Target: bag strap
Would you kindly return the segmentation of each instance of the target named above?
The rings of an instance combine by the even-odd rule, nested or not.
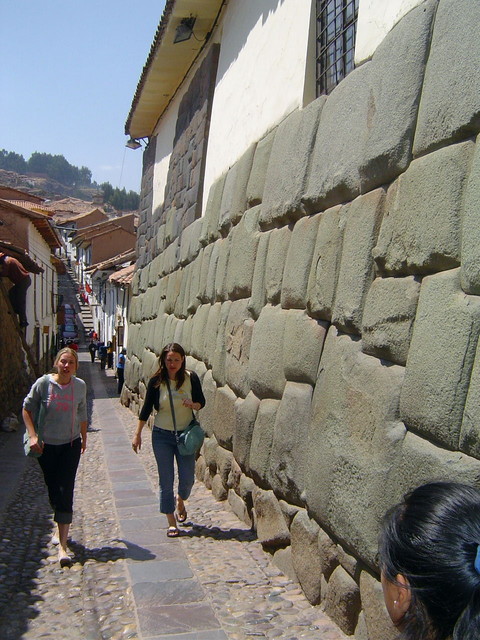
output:
[[[166,385],[168,390],[170,405],[175,435],[175,437],[178,445],[178,435],[177,431],[175,414],[172,395],[171,391],[168,376],[166,379]]]
[[[48,403],[48,398],[52,383],[48,374],[45,374],[43,377],[44,381],[42,387],[42,398],[40,407],[35,426],[37,434],[39,440],[43,440],[43,429],[44,415],[46,411],[45,407]],[[46,386],[46,393],[43,391]]]

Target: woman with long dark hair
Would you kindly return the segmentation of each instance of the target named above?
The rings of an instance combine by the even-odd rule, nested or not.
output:
[[[464,484],[448,482],[437,482],[423,485],[406,495],[403,501],[387,514],[379,541],[379,555],[385,602],[392,621],[400,629],[405,640],[480,640],[480,490]]]
[[[47,486],[50,503],[54,512],[54,520],[58,526],[59,551],[58,555],[61,566],[68,566],[72,561],[67,549],[68,532],[72,521],[74,484],[80,457],[86,448],[87,432],[86,386],[84,381],[76,377],[78,365],[78,357],[76,352],[66,347],[57,353],[54,363],[55,372],[41,377],[33,385],[23,403],[23,418],[29,437],[30,450],[36,454]],[[37,432],[35,422],[43,403],[44,417],[42,421],[41,438]]]
[[[169,395],[170,388],[174,410],[176,427],[179,434],[186,429],[192,420],[194,411],[201,409],[205,404],[205,400],[199,379],[195,372],[186,370],[185,350],[177,343],[170,343],[164,347],[160,356],[159,369],[149,381],[143,406],[139,416],[139,422],[132,441],[132,447],[136,454],[142,446],[141,433],[153,409],[157,410],[152,431],[152,445],[158,468],[160,489],[160,512],[166,514],[169,526],[167,532],[167,537],[177,537],[179,533],[176,522],[185,522],[187,514],[184,502],[189,496],[194,483],[195,465],[195,455],[181,455],[178,450]],[[178,489],[176,499],[174,492],[174,460],[176,460],[178,476]]]

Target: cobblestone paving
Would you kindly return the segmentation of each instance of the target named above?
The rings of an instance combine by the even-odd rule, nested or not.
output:
[[[35,460],[28,460],[24,479],[0,523],[0,640],[92,640],[138,638],[134,602],[126,568],[125,549],[119,538],[117,516],[109,479],[105,469],[102,440],[94,410],[88,446],[77,475],[74,521],[71,530],[74,563],[71,568],[61,569],[58,565],[55,546],[51,542],[53,524],[40,470]],[[196,578],[200,582],[228,640],[251,640],[255,638],[286,640],[344,640],[344,636],[319,608],[310,606],[297,585],[279,573],[247,526],[236,518],[226,503],[218,503],[203,485],[196,483],[188,504],[189,526],[185,527],[183,536],[176,541],[187,556]],[[152,486],[157,487],[157,471],[147,433],[140,456]],[[119,406],[118,416],[129,437],[137,423],[129,410]],[[116,383],[110,370],[105,375],[105,396],[116,397]],[[84,361],[79,375],[89,382],[91,368]],[[90,410],[94,403],[90,395]]]

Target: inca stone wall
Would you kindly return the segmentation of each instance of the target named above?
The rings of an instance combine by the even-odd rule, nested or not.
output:
[[[197,474],[221,500],[227,498],[238,515],[255,526],[259,537],[284,572],[298,580],[311,603],[320,603],[345,632],[362,640],[395,637],[383,607],[376,556],[379,522],[386,510],[414,485],[434,479],[451,479],[480,484],[479,406],[480,354],[476,353],[480,328],[480,148],[476,136],[480,129],[480,43],[476,27],[480,22],[480,4],[467,0],[428,0],[405,16],[379,47],[371,60],[348,75],[328,98],[320,98],[302,111],[294,113],[253,147],[211,188],[205,215],[177,234],[174,209],[161,224],[149,221],[154,242],[134,278],[125,399],[137,411],[162,345],[175,339],[189,354],[188,365],[201,375],[207,403],[200,416],[208,436],[197,464]]]

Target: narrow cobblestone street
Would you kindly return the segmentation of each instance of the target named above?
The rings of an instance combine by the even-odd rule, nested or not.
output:
[[[76,483],[74,520],[71,530],[71,550],[75,556],[72,568],[60,569],[51,536],[54,530],[41,474],[35,460],[24,460],[20,433],[2,434],[3,443],[0,447],[0,465],[13,465],[12,456],[17,456],[19,465],[24,464],[24,473],[0,516],[0,640],[38,640],[42,639],[91,640],[128,638],[143,640],[245,640],[253,638],[288,640],[339,640],[345,637],[318,607],[312,607],[295,584],[276,569],[249,528],[237,519],[226,503],[218,503],[204,486],[197,482],[188,504],[188,520],[179,539],[168,540],[165,534],[166,520],[158,511],[156,466],[148,437],[139,456],[133,455],[130,442],[136,419],[117,399],[115,379],[111,370],[101,371],[98,362],[90,363],[87,352],[80,352],[80,376],[86,380],[89,392],[90,426],[87,450],[81,462]]]

